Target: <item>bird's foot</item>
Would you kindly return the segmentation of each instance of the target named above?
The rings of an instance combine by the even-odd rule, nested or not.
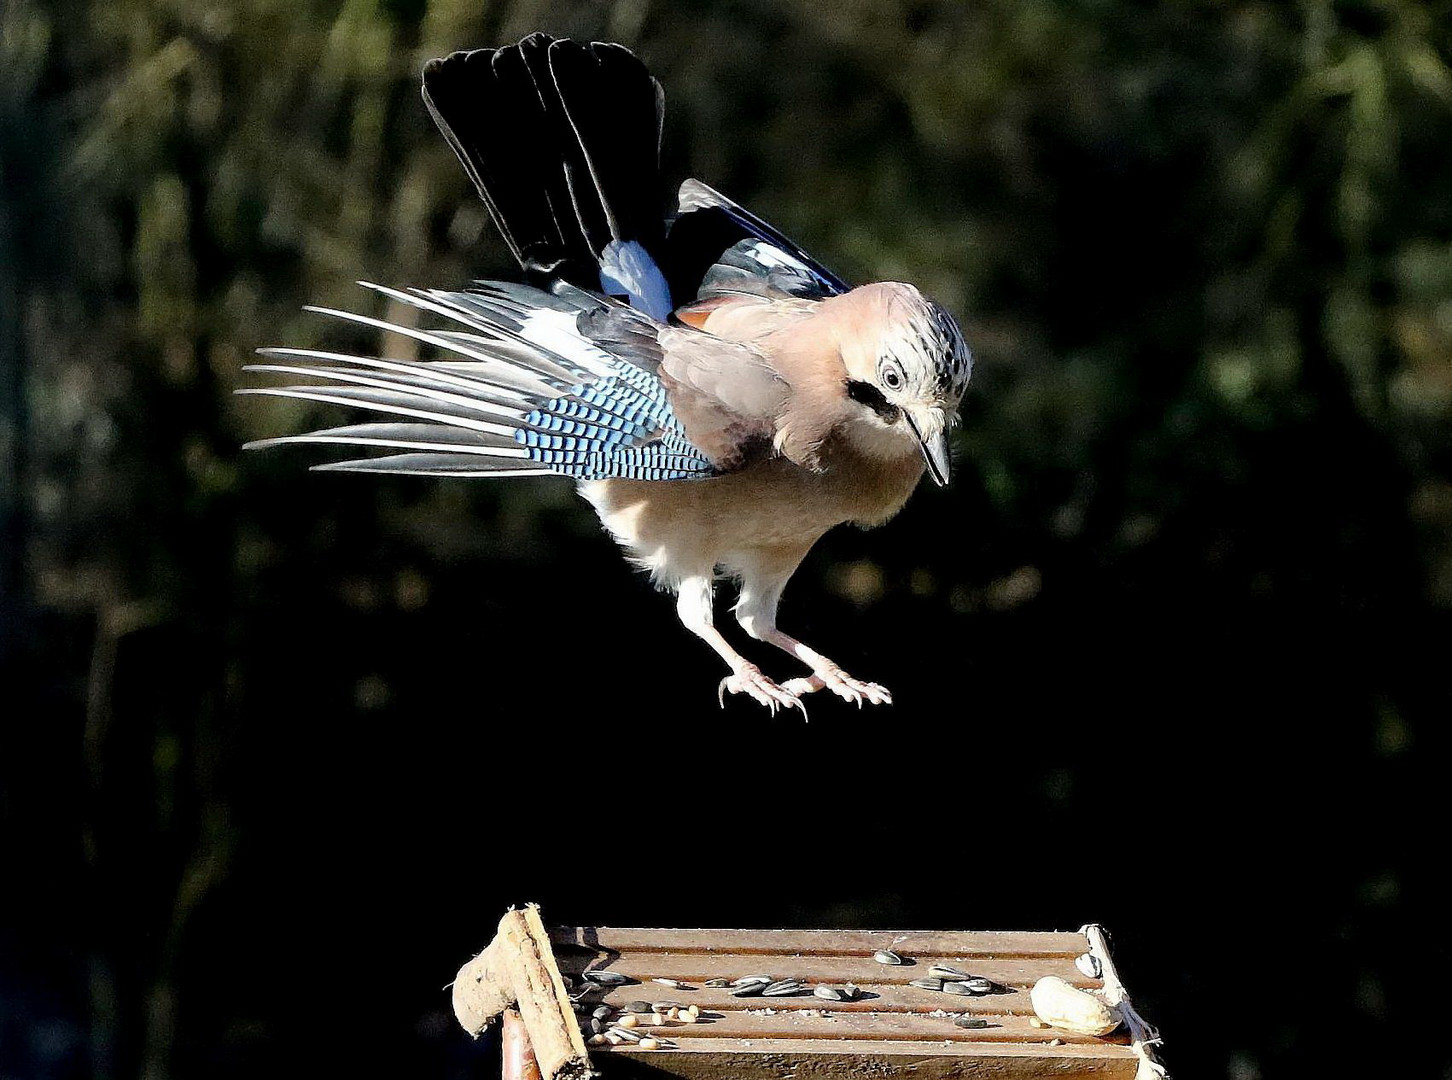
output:
[[[839,668],[824,668],[810,676],[794,678],[781,684],[781,690],[798,698],[810,693],[826,688],[860,708],[864,702],[876,705],[892,705],[892,695],[886,688],[878,684],[858,680],[848,675]]]
[[[744,693],[769,709],[773,715],[781,708],[796,708],[801,710],[805,719],[807,710],[798,695],[787,690],[762,674],[754,665],[747,665],[722,679],[718,689],[718,701],[723,708],[725,693]]]

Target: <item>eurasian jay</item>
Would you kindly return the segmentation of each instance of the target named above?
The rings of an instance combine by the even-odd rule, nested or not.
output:
[[[673,216],[663,213],[659,153],[663,114],[662,88],[632,52],[617,44],[584,44],[536,33],[511,47],[462,52],[426,64],[423,97],[531,284],[480,282],[463,292],[367,287],[419,310],[438,325],[400,325],[340,310],[308,309],[416,340],[437,354],[433,359],[401,360],[295,348],[262,349],[271,362],[248,369],[322,381],[244,390],[364,409],[384,419],[248,444],[315,442],[388,449],[388,454],[314,466],[323,470],[461,477],[570,476],[628,555],[677,597],[677,614],[730,668],[717,693],[744,693],[774,711],[824,687],[851,702],[891,703],[886,688],[851,677],[836,663],[776,627],[777,607],[785,585],[816,540],[837,524],[881,525],[900,509],[926,470],[939,485],[949,480],[949,432],[972,369],[971,355],[951,314],[907,283],[880,283],[851,288],[773,227],[696,179],[683,182]],[[736,619],[747,634],[795,656],[811,673],[777,683],[738,653],[713,624],[713,587],[720,575],[740,582]]]

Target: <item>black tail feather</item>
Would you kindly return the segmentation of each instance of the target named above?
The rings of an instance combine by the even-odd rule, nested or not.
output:
[[[588,45],[535,33],[512,47],[458,53],[428,62],[423,72],[423,94],[429,110],[475,184],[508,245],[528,275],[537,282],[559,277],[588,287],[599,287],[597,255],[611,239],[638,240],[649,251],[660,250],[663,226],[659,149],[663,100],[659,85],[640,61],[622,46],[598,43]]]

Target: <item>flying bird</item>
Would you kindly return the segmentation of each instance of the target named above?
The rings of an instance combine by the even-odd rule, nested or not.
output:
[[[973,364],[955,318],[908,283],[887,282],[851,287],[772,226],[697,179],[684,181],[668,213],[659,160],[665,95],[642,61],[618,43],[582,43],[536,33],[509,47],[454,53],[423,68],[423,99],[522,268],[527,284],[484,280],[460,291],[362,285],[420,312],[417,326],[322,307],[307,309],[417,341],[428,358],[407,360],[296,348],[270,348],[247,370],[312,380],[241,391],[347,406],[375,414],[374,420],[248,444],[331,443],[386,452],[313,467],[321,470],[456,477],[569,476],[626,553],[675,596],[678,615],[730,668],[717,693],[745,694],[775,712],[824,687],[851,702],[891,703],[885,687],[859,679],[777,626],[777,606],[786,583],[818,538],[837,524],[880,525],[899,511],[926,471],[938,485],[949,482],[949,434]],[[791,654],[809,673],[778,683],[741,655],[714,625],[712,591],[723,575],[740,583],[735,618],[748,635]]]

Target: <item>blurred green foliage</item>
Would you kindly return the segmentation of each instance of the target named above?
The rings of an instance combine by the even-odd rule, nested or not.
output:
[[[126,895],[115,911],[45,935],[83,971],[73,1003],[86,1044],[46,1059],[53,1074],[167,1076],[181,1060],[197,1071],[277,1034],[277,1017],[251,1002],[188,1021],[177,995],[213,984],[186,965],[194,918],[216,891],[245,890],[248,835],[274,837],[262,793],[292,756],[318,791],[353,724],[410,722],[431,707],[468,709],[457,667],[433,669],[405,643],[429,623],[511,668],[528,654],[510,628],[535,596],[561,601],[574,574],[634,610],[620,636],[671,636],[670,613],[623,570],[568,487],[348,482],[305,476],[299,456],[241,456],[242,441],[304,427],[308,410],[231,396],[255,347],[329,340],[303,305],[360,306],[355,280],[442,286],[513,272],[482,207],[418,101],[417,74],[426,57],[547,31],[622,41],[641,52],[667,89],[667,175],[697,175],[755,209],[853,280],[911,279],[959,313],[980,362],[959,435],[956,491],[920,500],[882,534],[832,536],[788,596],[788,617],[859,625],[862,641],[887,634],[875,662],[908,683],[966,661],[988,720],[1034,709],[1029,685],[1075,661],[1147,687],[1177,639],[1187,659],[1159,722],[1226,684],[1253,702],[1269,677],[1293,705],[1276,716],[1346,733],[1330,754],[1379,762],[1375,783],[1405,794],[1407,748],[1437,746],[1421,719],[1448,705],[1445,678],[1410,658],[1445,648],[1452,584],[1452,30],[1448,4],[1385,0],[1133,4],[1086,0],[836,0],[832,3],[479,0],[5,0],[0,22],[0,578],[8,677],[53,730],[8,734],[7,759],[42,763],[6,785],[14,864],[78,894]],[[1364,949],[1337,991],[1346,1016],[1391,1023],[1377,911],[1403,917],[1405,853],[1393,846],[1351,861],[1339,886],[1345,912],[1312,923]],[[1168,1017],[1204,1051],[1182,1074],[1256,1076],[1303,1053],[1314,1010],[1232,1035],[1193,1019],[1202,984],[1152,966]],[[1091,742],[1064,745],[1008,771],[1048,819],[1089,806]],[[860,895],[808,903],[798,917],[955,916],[865,884]],[[712,671],[687,642],[664,641],[660,696],[705,706]],[[1130,712],[1126,687],[1072,677],[1085,711]],[[1136,767],[1159,770],[1146,689]],[[1250,758],[1264,729],[1255,715],[1226,732]],[[416,795],[431,789],[422,775],[395,782]]]

